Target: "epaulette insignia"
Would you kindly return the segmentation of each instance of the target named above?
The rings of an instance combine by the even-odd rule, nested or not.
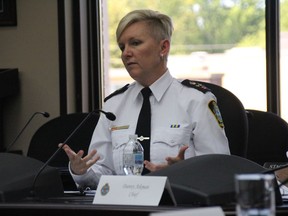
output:
[[[204,85],[200,83],[196,82],[198,81],[194,81],[186,79],[181,82],[181,83],[186,86],[194,88],[204,93],[209,92],[207,91],[212,91]]]
[[[114,96],[122,93],[125,92],[128,88],[130,84],[126,84],[125,86],[115,91],[109,95],[104,99],[104,103],[105,102]]]

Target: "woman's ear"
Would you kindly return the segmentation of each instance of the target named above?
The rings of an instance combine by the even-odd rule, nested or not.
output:
[[[168,55],[170,48],[170,41],[167,39],[165,39],[161,41],[161,55],[166,56],[164,55]]]

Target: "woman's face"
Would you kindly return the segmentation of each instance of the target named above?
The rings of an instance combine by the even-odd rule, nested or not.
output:
[[[167,69],[166,67],[166,63],[160,55],[167,54],[163,50],[163,45],[167,46],[167,40],[157,41],[153,36],[150,31],[149,27],[146,22],[138,22],[131,25],[126,28],[121,35],[118,42],[119,47],[122,52],[121,57],[122,60],[126,69],[132,78],[137,81],[144,86],[148,86],[155,82],[158,78],[164,74]]]

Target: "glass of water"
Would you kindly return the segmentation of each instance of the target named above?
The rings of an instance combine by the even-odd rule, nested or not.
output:
[[[275,192],[274,188],[275,184],[275,176],[272,174],[235,174],[235,180],[236,198],[237,202],[236,207],[237,216],[275,216]]]

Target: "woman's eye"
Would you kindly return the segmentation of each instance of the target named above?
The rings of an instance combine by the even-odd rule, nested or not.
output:
[[[139,41],[133,41],[130,43],[134,46],[137,46],[138,45],[142,43]]]
[[[119,45],[119,49],[123,52],[123,50],[126,48],[123,46]]]

